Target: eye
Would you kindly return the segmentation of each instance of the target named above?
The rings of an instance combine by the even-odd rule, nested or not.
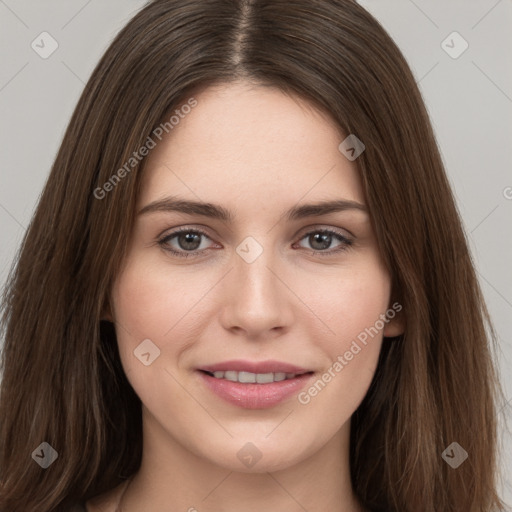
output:
[[[176,230],[166,235],[158,241],[158,244],[165,250],[179,257],[195,257],[206,248],[201,247],[202,243],[201,238],[209,238],[207,234],[203,231],[198,229],[192,229],[184,227]],[[171,243],[173,239],[176,239],[174,247]]]
[[[353,244],[353,241],[340,232],[330,229],[319,229],[310,231],[303,236],[301,240],[307,240],[312,249],[312,253],[316,255],[326,256],[346,250]],[[336,240],[340,243],[334,249],[328,250]]]
[[[210,240],[206,232],[196,228],[194,229],[183,227],[165,235],[158,240],[158,244],[165,250],[178,257],[196,257],[209,248],[203,245],[204,238]],[[330,229],[317,229],[308,232],[302,236],[301,241],[306,239],[310,245],[312,250],[310,252],[315,255],[327,256],[346,250],[353,244],[352,240],[346,237],[343,233]],[[339,243],[332,249],[328,250],[332,245],[334,241]]]

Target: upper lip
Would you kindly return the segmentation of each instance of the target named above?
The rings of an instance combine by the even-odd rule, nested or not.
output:
[[[198,369],[209,372],[222,371],[243,371],[257,374],[272,373],[287,373],[300,374],[312,371],[295,365],[284,362],[274,360],[260,361],[260,362],[241,360],[231,360],[210,365],[202,366]]]

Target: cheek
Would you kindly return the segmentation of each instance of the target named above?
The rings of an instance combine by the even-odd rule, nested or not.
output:
[[[205,272],[192,271],[184,268],[171,270],[170,266],[148,259],[132,257],[116,281],[113,290],[113,308],[119,347],[123,361],[130,366],[134,365],[133,357],[127,358],[143,340],[150,339],[166,356],[166,364],[177,365],[177,356],[190,345],[201,328],[201,319],[205,319],[205,315],[200,313],[202,303],[215,284],[219,276],[212,276]]]
[[[150,335],[160,338],[173,326],[175,319],[179,317],[186,305],[192,298],[188,290],[193,290],[196,284],[187,283],[187,279],[178,272],[170,273],[168,269],[154,258],[133,251],[126,265],[116,281],[113,292],[114,309],[116,321],[120,324],[127,323],[130,327],[133,334],[139,337],[150,337]]]
[[[165,266],[155,264],[142,258],[129,260],[121,275],[117,279],[113,289],[113,306],[119,352],[122,366],[131,385],[147,408],[155,415],[162,415],[158,420],[179,430],[180,421],[193,413],[189,398],[175,379],[179,372],[179,365],[182,355],[197,336],[197,316],[193,315],[194,305],[206,291],[198,278],[189,273],[188,280],[185,272],[170,272]],[[183,414],[174,419],[169,413],[173,410],[181,410]]]
[[[316,296],[317,308],[324,313],[322,319],[330,328],[329,334],[318,339],[318,345],[326,356],[323,371],[319,373],[317,380],[299,396],[299,400],[313,415],[320,414],[333,429],[351,416],[363,399],[373,378],[377,365],[382,342],[384,322],[379,316],[386,313],[389,306],[390,290],[390,279],[387,271],[378,261],[373,264],[362,266],[360,271],[354,268],[347,270],[344,276],[340,273],[335,286],[324,287],[324,293]]]
[[[325,327],[326,335],[323,339],[324,346],[330,354],[336,354],[366,329],[374,326],[380,315],[385,313],[389,306],[390,292],[390,279],[387,270],[377,261],[371,261],[360,265],[344,268],[329,276],[322,276],[315,280],[315,286],[304,284],[298,294],[302,294],[308,307],[316,313],[321,325]],[[380,321],[378,327],[382,328]]]
[[[171,327],[172,317],[167,302],[172,292],[164,284],[157,274],[141,265],[128,265],[118,279],[114,288],[113,298],[115,319],[120,328],[121,341],[128,338],[122,334],[130,333],[131,344],[146,338],[160,338],[164,332]]]

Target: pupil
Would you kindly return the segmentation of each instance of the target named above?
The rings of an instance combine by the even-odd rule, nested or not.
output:
[[[311,244],[313,248],[322,250],[328,248],[330,244],[331,240],[331,235],[327,233],[318,233],[314,235],[313,236],[313,241]],[[314,245],[319,241],[320,245],[320,247]]]
[[[186,249],[193,250],[197,249],[198,246],[199,248],[200,243],[198,243],[200,235],[198,234],[190,233],[186,233],[188,234],[181,235],[179,238],[179,244],[182,249]],[[193,239],[196,238],[196,240]]]

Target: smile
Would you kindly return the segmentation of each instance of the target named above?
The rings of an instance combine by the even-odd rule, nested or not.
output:
[[[229,361],[213,365],[200,367],[197,372],[209,392],[234,405],[247,409],[262,409],[274,407],[299,392],[314,376],[314,372],[294,365],[276,361],[257,362],[243,361]]]

